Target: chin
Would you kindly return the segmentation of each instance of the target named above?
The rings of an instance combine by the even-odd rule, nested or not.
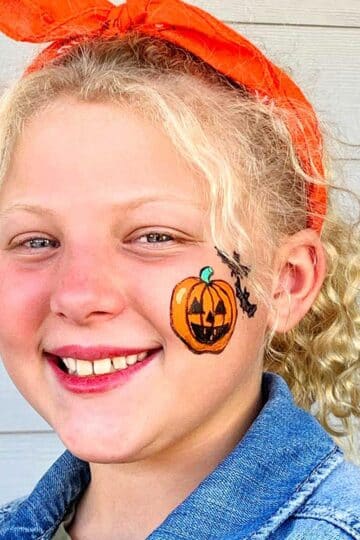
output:
[[[67,450],[80,459],[87,462],[108,464],[113,463],[127,463],[144,459],[148,453],[147,448],[148,444],[144,441],[129,441],[124,435],[111,437],[103,432],[101,436],[91,436],[89,433],[85,434],[71,434],[57,433]]]
[[[134,461],[138,461],[132,457],[126,458],[115,453],[112,454],[108,452],[99,452],[89,451],[85,449],[82,452],[81,449],[74,450],[68,447],[68,449],[71,453],[78,458],[84,461],[95,464],[111,464],[128,463]]]
[[[119,446],[115,449],[113,444],[113,448],[109,447],[105,448],[101,445],[98,448],[88,441],[78,441],[74,444],[70,444],[66,441],[62,440],[64,445],[73,455],[82,460],[93,463],[102,463],[106,464],[115,463],[123,463],[137,460],[132,455],[132,451],[124,452],[119,451]]]

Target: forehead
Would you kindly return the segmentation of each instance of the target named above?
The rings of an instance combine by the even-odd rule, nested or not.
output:
[[[81,196],[85,200],[95,199],[100,202],[114,196],[127,198],[153,196],[188,199],[201,205],[203,198],[203,188],[195,178],[189,167],[160,127],[152,124],[133,111],[115,104],[79,102],[72,98],[60,98],[28,121],[16,144],[9,169],[0,196],[1,202],[10,197],[32,195],[43,202],[55,200],[64,193],[69,199]]]

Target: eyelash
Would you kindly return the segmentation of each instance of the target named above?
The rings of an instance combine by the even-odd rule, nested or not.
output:
[[[145,238],[152,239],[148,242],[139,242],[145,244],[163,244],[168,243],[170,238],[170,241],[174,241],[175,239],[174,235],[169,234],[160,232],[152,232],[141,235],[137,239]],[[14,247],[22,247],[31,242],[39,241],[43,242],[45,241],[51,244],[57,244],[56,248],[59,246],[59,242],[57,240],[53,240],[45,237],[34,236],[36,237],[31,237],[21,242],[17,243]],[[159,241],[154,241],[155,238],[162,239]],[[32,250],[31,246],[30,247],[26,249]],[[165,237],[168,240],[164,240]],[[44,247],[49,247],[48,245]],[[32,249],[38,250],[34,248]]]

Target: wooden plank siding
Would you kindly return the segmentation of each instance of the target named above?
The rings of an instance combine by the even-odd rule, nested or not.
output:
[[[30,492],[41,477],[57,457],[64,451],[64,447],[54,432],[36,432],[20,433],[0,433],[0,491],[1,495],[0,502],[7,502]]]
[[[240,22],[260,24],[316,26],[335,27],[360,27],[360,12],[358,0],[346,0],[342,3],[337,0],[304,0],[298,3],[287,0],[256,0],[252,1],[226,0],[194,0],[192,4],[209,11],[215,16],[228,23]]]
[[[360,193],[360,0],[306,0],[296,3],[286,0],[193,0],[195,5],[208,10],[252,40],[276,62],[285,68],[301,86],[317,110],[325,129],[329,134],[327,140],[331,153],[336,160],[336,171],[344,176],[346,185]],[[0,503],[28,493],[63,449],[63,445],[47,424],[26,402],[14,387],[0,362]],[[41,46],[13,42],[4,36],[0,36],[0,87],[19,77],[36,50],[40,50]]]

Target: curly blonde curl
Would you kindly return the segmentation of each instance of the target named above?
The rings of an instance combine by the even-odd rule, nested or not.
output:
[[[330,205],[322,233],[322,243],[325,251],[327,263],[327,274],[319,295],[309,311],[296,327],[284,334],[275,334],[269,337],[265,352],[264,365],[267,370],[276,372],[286,380],[297,404],[308,411],[313,408],[316,416],[324,427],[344,449],[348,458],[355,462],[359,462],[358,443],[355,436],[360,427],[357,420],[360,416],[360,313],[359,305],[360,269],[359,235],[357,222],[353,226],[342,219]],[[350,437],[346,442],[342,440],[346,436]]]

